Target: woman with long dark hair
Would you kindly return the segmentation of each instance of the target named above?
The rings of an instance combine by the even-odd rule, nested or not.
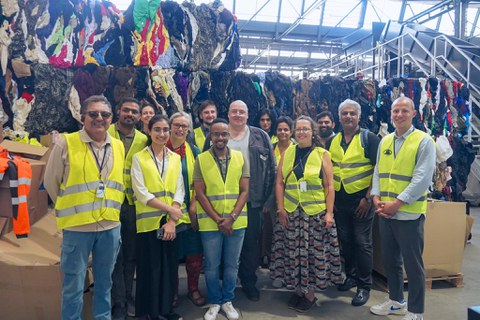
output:
[[[181,172],[181,157],[168,149],[166,145],[170,135],[170,129],[168,119],[162,115],[157,115],[149,120],[149,145],[141,151],[134,155],[131,168],[132,184],[135,196],[137,237],[136,242],[137,248],[136,317],[149,317],[149,319],[163,319],[174,320],[183,319],[179,315],[173,312],[173,300],[176,283],[176,274],[178,267],[178,253],[176,237],[176,223],[182,216],[181,206],[184,200],[184,184]]]
[[[257,119],[256,123],[258,127],[265,131],[269,136],[272,144],[277,142],[278,138],[276,137],[274,129],[276,121],[276,117],[274,113],[268,109],[264,108],[259,111],[257,115]]]

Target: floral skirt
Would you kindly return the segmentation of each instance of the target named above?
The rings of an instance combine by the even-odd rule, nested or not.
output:
[[[325,228],[325,223],[322,219],[323,215],[307,215],[300,207],[292,213],[288,214],[288,227],[286,228],[281,225],[278,220],[274,228],[274,239],[272,248],[270,269],[272,280],[280,280],[288,287],[292,287],[305,293],[310,289],[317,290],[324,290],[329,286],[341,284],[343,280],[339,245],[339,241],[337,235],[337,230],[335,224],[330,228]]]

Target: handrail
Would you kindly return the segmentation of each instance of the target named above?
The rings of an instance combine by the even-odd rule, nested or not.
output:
[[[434,51],[433,53],[418,39],[408,29],[406,32],[400,35],[382,43],[373,48],[364,51],[344,58],[341,62],[334,63],[335,60],[341,60],[342,58],[337,56],[330,59],[330,66],[324,69],[335,70],[344,69],[348,70],[354,67],[354,70],[343,74],[343,77],[357,76],[360,73],[369,72],[375,79],[375,70],[378,70],[378,74],[379,80],[384,80],[383,69],[389,62],[397,61],[397,74],[399,75],[403,72],[404,60],[414,63],[425,75],[429,75],[425,65],[430,65],[430,75],[435,76],[438,70],[453,80],[457,79],[461,79],[470,90],[473,90],[480,98],[480,88],[471,83],[472,68],[480,71],[480,66],[474,61],[456,44],[449,38],[442,34],[438,35],[433,38],[434,44]],[[467,64],[467,74],[466,76],[455,67],[447,58],[447,49],[451,50],[452,48],[462,56]],[[417,60],[409,50],[405,50],[404,45],[406,39],[411,40],[420,48],[427,57],[424,61]],[[366,56],[373,56],[377,52],[378,60],[365,67],[359,68],[359,62],[364,63],[363,58]],[[471,111],[470,128],[468,135],[468,141],[471,141],[471,137],[472,129],[478,135],[480,135],[480,129],[473,125],[472,118],[479,120]],[[386,59],[385,50],[387,49],[393,52],[392,47],[392,43],[396,49],[396,57]],[[470,94],[471,109],[474,104],[480,107],[480,102]],[[442,53],[437,55],[437,49]],[[314,72],[311,76],[315,76]]]

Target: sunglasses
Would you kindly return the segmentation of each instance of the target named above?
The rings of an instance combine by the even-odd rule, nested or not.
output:
[[[85,113],[91,118],[94,119],[98,118],[98,117],[100,114],[103,119],[108,119],[108,118],[112,117],[112,113],[108,112],[107,112],[89,111]]]

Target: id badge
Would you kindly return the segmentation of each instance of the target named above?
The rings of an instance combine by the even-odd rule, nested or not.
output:
[[[300,192],[307,192],[307,182],[305,181],[300,181],[299,185],[300,187]]]
[[[105,192],[105,185],[103,181],[100,181],[98,187],[96,191],[96,197],[99,198],[104,198]]]

